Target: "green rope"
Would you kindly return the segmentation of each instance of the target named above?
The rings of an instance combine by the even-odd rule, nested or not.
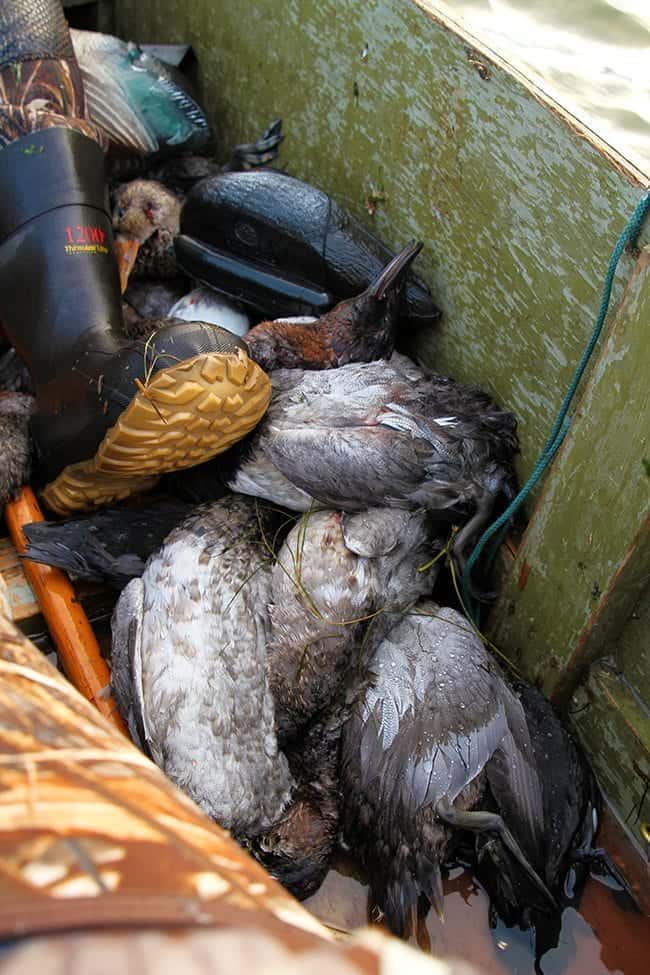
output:
[[[462,590],[466,607],[474,617],[475,613],[469,591],[469,580],[471,572],[489,540],[506,525],[512,516],[518,511],[529,494],[536,487],[560,446],[570,426],[571,418],[567,414],[575,393],[598,340],[608,311],[615,273],[621,256],[626,246],[636,241],[650,208],[650,188],[641,198],[616,244],[612,253],[605,278],[597,320],[589,340],[582,354],[549,436],[527,481],[502,514],[482,534],[465,565],[462,577]]]

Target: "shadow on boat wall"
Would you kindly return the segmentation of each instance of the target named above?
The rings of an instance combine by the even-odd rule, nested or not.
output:
[[[281,167],[325,190],[393,246],[412,236],[427,242],[418,266],[445,314],[439,326],[402,335],[401,345],[438,371],[478,383],[518,416],[521,441],[520,478],[530,474],[594,322],[609,254],[644,186],[643,175],[425,0],[291,0],[222,0],[217,10],[209,0],[180,5],[174,0],[102,0],[93,4],[66,3],[71,22],[151,43],[191,43],[197,62],[196,81],[216,135],[217,156],[278,116],[286,121]],[[606,328],[580,392],[571,430],[528,514],[529,523],[514,559],[508,556],[502,590],[489,621],[490,636],[528,678],[540,684],[572,717],[606,794],[639,850],[643,848],[642,824],[650,820],[650,761],[646,703],[650,696],[650,663],[643,659],[643,637],[648,631],[650,536],[648,527],[650,402],[647,391],[650,345],[642,340],[650,313],[650,257],[647,226],[634,250],[621,258]]]

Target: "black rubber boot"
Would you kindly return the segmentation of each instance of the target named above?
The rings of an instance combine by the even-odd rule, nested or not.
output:
[[[271,397],[268,377],[247,357],[245,344],[225,330],[199,323],[168,322],[147,341],[130,341],[123,332],[120,289],[104,177],[104,158],[100,146],[83,132],[58,125],[25,134],[0,149],[0,190],[4,198],[0,220],[0,287],[3,328],[32,374],[37,402],[33,431],[41,472],[46,480],[55,479],[42,494],[48,506],[60,513],[96,506],[151,486],[158,474],[206,461],[246,434],[261,418]],[[54,17],[58,3],[28,0],[28,22],[35,8],[42,13],[34,43],[40,55],[48,52],[47,26],[61,32],[61,18]],[[6,45],[4,51],[26,60],[24,45]],[[51,39],[50,49],[59,53],[66,49],[60,37]],[[9,15],[22,4],[9,3]],[[20,18],[9,19],[14,31]]]

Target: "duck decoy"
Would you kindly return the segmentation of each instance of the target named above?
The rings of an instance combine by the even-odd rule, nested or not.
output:
[[[72,29],[70,33],[74,52],[81,71],[90,117],[106,134],[111,142],[136,153],[151,154],[166,150],[199,149],[207,144],[211,135],[206,115],[194,95],[188,81],[180,71],[132,42],[125,42],[116,37],[98,32]]]
[[[273,169],[246,173],[227,173],[202,181],[188,193],[181,212],[180,233],[174,244],[179,264],[186,273],[232,298],[250,305],[257,320],[299,315],[320,315],[342,300],[360,294],[392,258],[391,250],[323,191]],[[434,324],[440,314],[425,283],[411,272],[406,277],[401,312],[410,323]]]
[[[262,322],[252,328],[246,335],[246,344],[253,359],[267,372],[280,368],[326,369],[339,367],[350,362],[369,361],[381,358],[389,358],[394,349],[399,316],[402,285],[410,267],[422,248],[422,242],[410,241],[382,270],[374,281],[359,295],[342,301],[312,324],[307,324],[295,319]]]
[[[210,469],[234,491],[253,495],[301,512],[317,503],[350,512],[371,506],[422,507],[441,520],[463,525],[452,542],[456,564],[463,566],[465,552],[491,514],[499,498],[510,499],[514,490],[513,458],[518,449],[515,418],[478,389],[429,372],[397,353],[387,362],[354,363],[327,371],[278,370],[272,373],[273,394],[268,413],[241,450],[200,474],[208,484]]]
[[[5,391],[0,393],[0,511],[4,509],[5,505],[16,496],[21,487],[29,483],[31,468],[31,450],[29,424],[34,405],[34,398],[27,393]]]
[[[211,817],[238,836],[254,836],[274,824],[288,805],[294,781],[276,739],[273,702],[265,671],[271,577],[269,557],[263,543],[261,507],[245,499],[230,496],[195,510],[169,535],[159,552],[150,557],[142,577],[131,581],[121,594],[112,617],[112,680],[116,699],[135,741]]]
[[[434,537],[434,524],[425,512],[383,508],[348,514],[330,510],[308,511],[288,535],[273,567],[269,610],[271,625],[267,648],[269,682],[275,705],[276,725],[281,745],[294,739],[313,717],[326,711],[331,704],[338,700],[351,670],[358,666],[358,648],[365,624],[378,612],[404,609],[433,588],[438,566],[420,572],[421,565],[430,559]]]
[[[556,910],[556,901],[531,863],[539,863],[544,824],[542,787],[522,705],[466,619],[454,610],[425,600],[407,614],[382,614],[371,628],[365,645],[367,673],[364,687],[343,729],[341,777],[342,815],[345,840],[359,856],[370,880],[370,902],[381,911],[391,932],[406,937],[415,931],[421,894],[443,916],[442,865],[452,857],[459,832],[496,837],[549,911]]]
[[[27,548],[23,557],[31,561],[60,568],[76,577],[107,583],[120,591],[132,580],[142,575],[148,558],[161,547],[166,537],[192,511],[192,506],[179,500],[161,499],[156,502],[132,508],[103,509],[87,517],[59,522],[35,522],[24,526]]]

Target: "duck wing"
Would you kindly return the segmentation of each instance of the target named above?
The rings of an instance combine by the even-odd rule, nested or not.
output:
[[[522,705],[516,696],[504,682],[502,693],[507,719],[508,731],[486,768],[490,789],[504,820],[533,865],[543,876],[544,870],[545,820],[541,778]]]
[[[283,478],[305,494],[328,506],[350,510],[363,509],[369,506],[409,506],[409,500],[426,476],[426,469],[432,450],[422,441],[417,441],[370,422],[356,426],[348,425],[321,427],[316,421],[309,427],[270,427],[264,453],[266,458]],[[453,503],[453,499],[441,484],[441,499],[444,508]]]
[[[142,685],[142,631],[144,611],[144,588],[140,578],[131,581],[123,591],[113,613],[111,624],[112,628],[111,681],[116,701],[120,710],[126,721],[133,741],[140,749],[150,754],[150,736],[148,732]]]
[[[461,810],[479,804],[483,788],[482,772],[508,732],[505,707],[499,696],[499,674],[466,620],[453,610],[424,601],[406,615],[385,615],[373,624],[365,647],[369,657],[368,674],[344,729],[342,748],[342,803],[345,835],[361,856],[370,877],[372,898],[383,910],[391,930],[401,935],[413,929],[419,895],[424,894],[441,914],[443,905],[441,870],[452,832],[435,812],[439,803],[447,809],[455,802]]]
[[[78,577],[105,582],[121,590],[131,579],[142,576],[147,558],[160,548],[165,538],[193,509],[190,505],[180,501],[162,500],[156,504],[136,508],[105,509],[88,517],[61,522],[35,522],[24,527],[27,547],[24,557],[32,561],[60,568]]]
[[[594,837],[598,808],[598,796],[592,774],[576,743],[560,721],[548,699],[536,688],[524,687],[519,690],[519,699],[524,711],[542,787],[544,811],[544,845],[543,852],[547,884],[552,887],[556,886],[573,852],[589,850]]]
[[[453,803],[468,785],[478,776],[503,742],[508,732],[506,710],[501,697],[501,680],[486,652],[465,618],[450,608],[422,602],[413,610],[395,621],[389,632],[384,634],[372,660],[371,668],[376,678],[367,690],[361,715],[361,724],[369,718],[381,741],[381,769],[374,769],[371,764],[361,772],[366,781],[380,781],[380,803],[408,810],[412,816],[417,810],[444,800]],[[361,730],[362,747],[368,747],[370,731]]]

